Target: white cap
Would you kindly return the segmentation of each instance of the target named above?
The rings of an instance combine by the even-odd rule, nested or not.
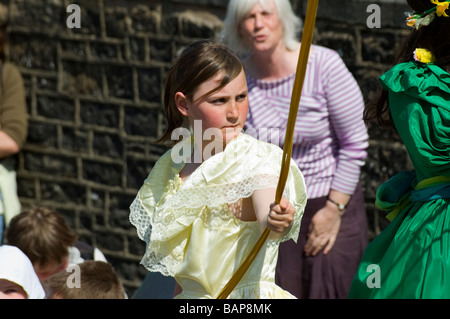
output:
[[[35,272],[32,264],[28,257],[19,249],[16,246],[4,245],[0,247],[0,279],[5,279],[21,286],[27,294],[29,299],[45,299],[45,292]]]

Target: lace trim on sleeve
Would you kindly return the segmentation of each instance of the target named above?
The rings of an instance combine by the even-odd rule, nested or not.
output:
[[[183,260],[184,252],[190,232],[189,228],[195,219],[199,218],[212,227],[219,227],[235,221],[235,217],[230,214],[224,214],[224,209],[212,209],[223,205],[235,203],[242,198],[249,197],[256,189],[275,188],[278,182],[278,176],[268,175],[258,175],[238,183],[181,189],[174,194],[166,194],[167,201],[160,205],[154,202],[153,197],[142,199],[139,192],[130,207],[130,222],[136,227],[139,238],[147,243],[146,252],[141,262],[149,271],[157,271],[167,276],[174,276]],[[297,240],[305,202],[305,198],[299,197],[290,197],[295,190],[293,183],[287,185],[286,194],[296,209],[296,215],[290,232],[275,242],[285,241],[291,239]],[[202,209],[208,207],[208,214],[204,214]]]

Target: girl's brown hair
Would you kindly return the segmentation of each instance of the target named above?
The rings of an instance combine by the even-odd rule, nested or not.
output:
[[[413,52],[416,48],[422,48],[427,49],[433,53],[436,59],[435,64],[448,72],[450,71],[450,34],[448,30],[450,30],[450,18],[446,17],[436,17],[433,22],[427,26],[423,26],[418,30],[414,29],[401,46],[395,57],[394,63],[397,64],[410,61],[412,60]],[[367,124],[372,119],[376,119],[381,128],[392,128],[395,130],[391,116],[389,107],[387,91],[381,90],[379,97],[375,100],[369,102],[365,108],[363,117]],[[435,6],[430,0],[407,0],[410,7],[417,13],[421,13]]]
[[[70,229],[61,215],[56,212],[46,208],[36,208],[25,211],[14,217],[11,221],[7,231],[6,238],[8,244],[17,247],[23,251],[34,265],[42,267],[55,262],[60,263],[68,256],[68,248],[74,245],[77,239],[77,235]]]
[[[204,95],[207,96],[220,90],[238,76],[243,70],[243,65],[237,56],[225,45],[213,40],[199,40],[188,45],[183,51],[174,64],[169,70],[166,79],[163,100],[165,114],[167,123],[166,133],[157,141],[162,143],[171,139],[172,132],[176,129],[182,127],[188,127],[187,119],[178,110],[175,103],[175,96],[176,92],[182,92],[188,99],[192,99],[199,86],[203,83],[220,73],[223,74],[221,84],[216,88]],[[178,141],[172,141],[172,145]]]

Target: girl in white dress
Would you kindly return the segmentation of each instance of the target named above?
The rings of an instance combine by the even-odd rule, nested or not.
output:
[[[294,298],[291,294],[278,287],[274,281],[279,242],[291,239],[297,240],[302,216],[306,202],[305,186],[303,176],[295,163],[291,163],[283,197],[279,204],[274,203],[281,166],[283,152],[278,146],[260,141],[242,132],[247,115],[248,103],[246,77],[242,64],[232,51],[222,44],[209,40],[201,40],[193,43],[186,48],[169,71],[165,86],[164,104],[167,122],[167,130],[161,141],[176,140],[172,148],[163,155],[151,171],[131,206],[130,222],[137,228],[138,234],[147,244],[146,252],[141,262],[149,271],[157,271],[167,276],[173,276],[177,282],[177,298],[216,298],[236,270],[247,256],[266,227],[272,231],[252,264],[229,296],[231,298]]]

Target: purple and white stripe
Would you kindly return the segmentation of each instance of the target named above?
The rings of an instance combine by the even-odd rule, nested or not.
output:
[[[304,175],[308,193],[308,198],[315,198],[328,195],[330,188],[352,195],[359,180],[361,166],[363,166],[367,155],[368,139],[367,129],[362,119],[364,103],[358,84],[340,57],[335,51],[322,47],[313,45],[311,49],[295,129],[292,156]],[[257,132],[267,131],[272,136],[270,142],[283,147],[285,133],[295,74],[285,78],[273,81],[261,81],[248,76],[249,102],[249,112],[245,128],[247,133],[261,139]]]

